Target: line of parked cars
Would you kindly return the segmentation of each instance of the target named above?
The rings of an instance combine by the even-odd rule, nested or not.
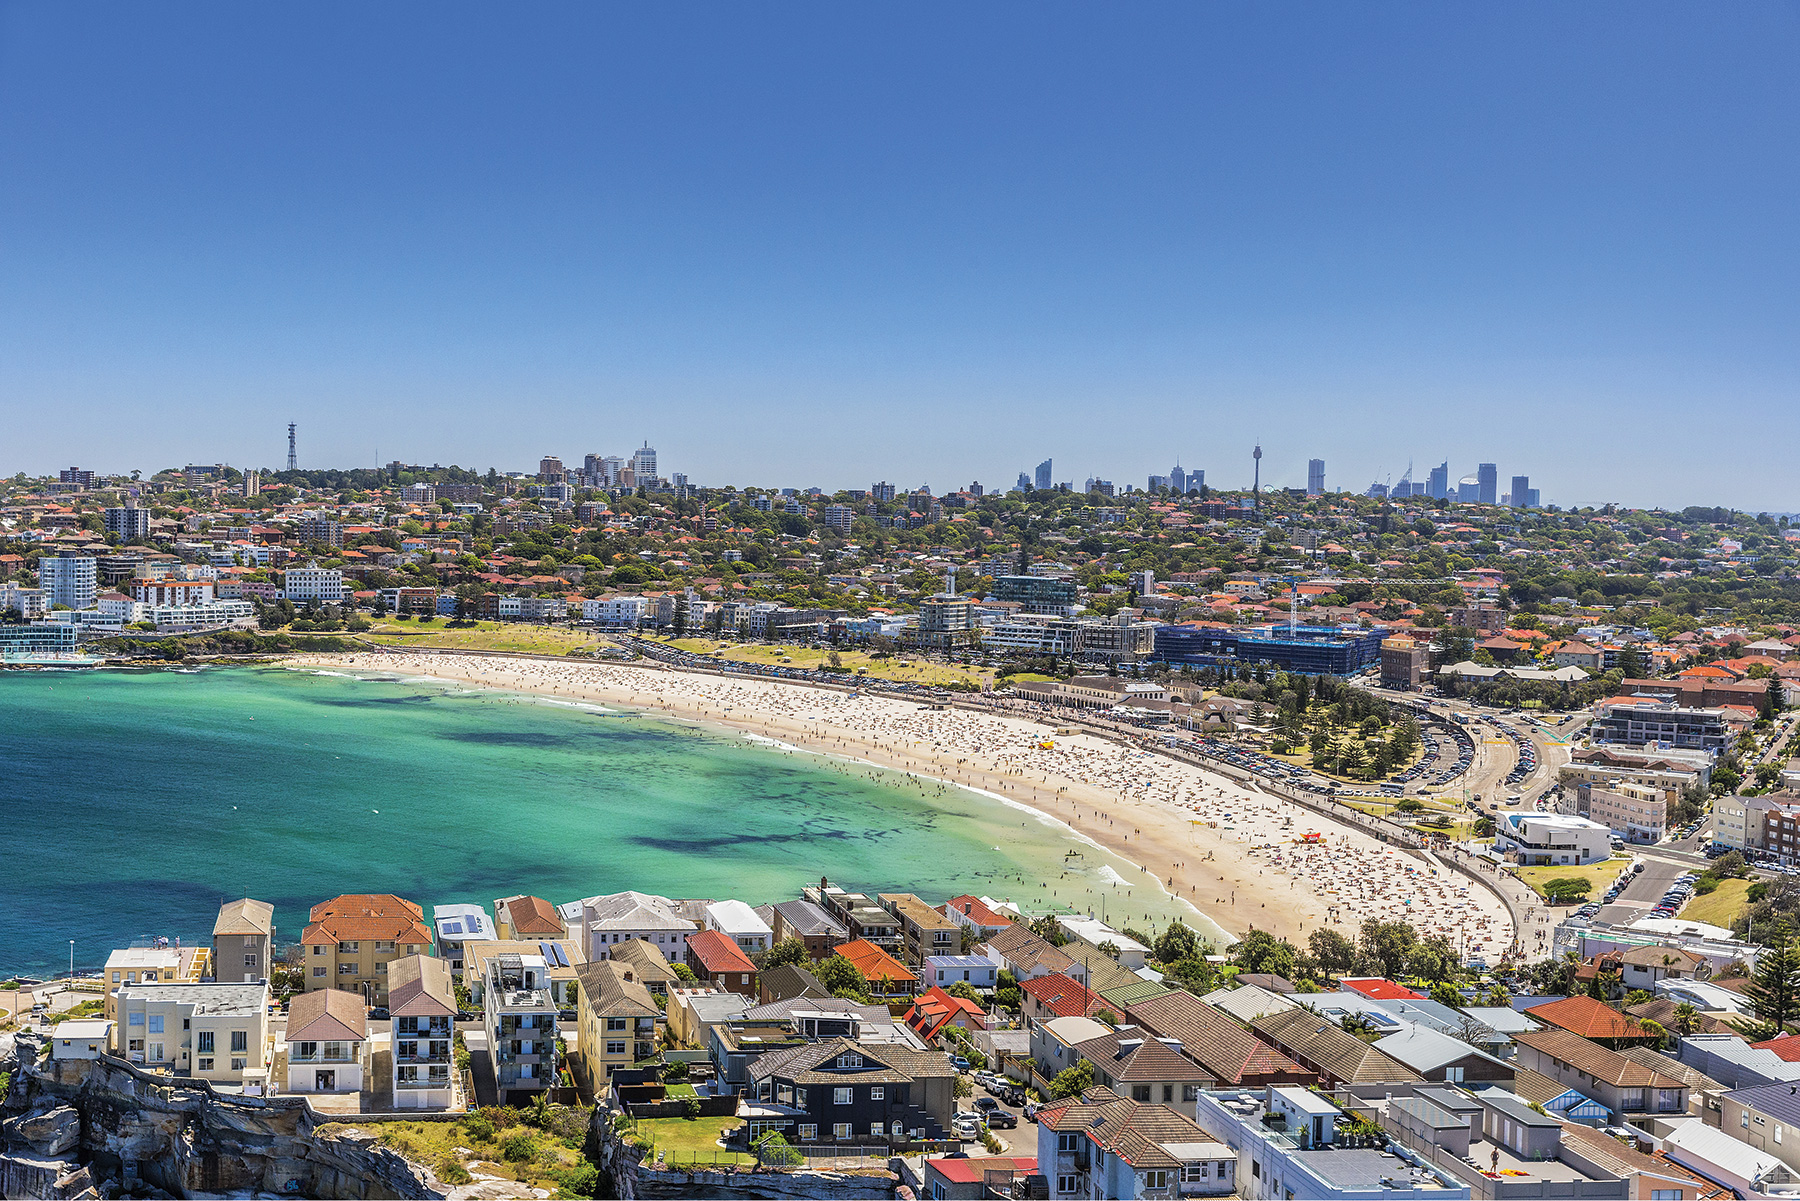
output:
[[[1696,873],[1688,872],[1678,877],[1651,913],[1657,917],[1674,917],[1694,894],[1694,882],[1697,878]]]

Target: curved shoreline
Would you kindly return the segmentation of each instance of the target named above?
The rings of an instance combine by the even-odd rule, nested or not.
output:
[[[1166,895],[1206,917],[1233,938],[1257,927],[1302,946],[1308,933],[1328,924],[1352,934],[1365,917],[1394,917],[1448,936],[1467,952],[1495,957],[1514,937],[1510,915],[1492,894],[1384,845],[1361,830],[1333,822],[1284,798],[1245,788],[1221,774],[1084,733],[1051,738],[1045,726],[1027,717],[949,709],[796,682],[674,671],[658,666],[481,655],[445,655],[412,650],[291,656],[284,663],[386,671],[543,696],[571,697],[685,718],[985,794],[1067,830],[1070,835],[1140,869]],[[1302,843],[1304,833],[1321,833],[1318,842]]]

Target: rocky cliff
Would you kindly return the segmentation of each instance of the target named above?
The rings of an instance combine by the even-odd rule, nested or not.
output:
[[[50,1199],[109,1196],[126,1191],[188,1197],[257,1192],[324,1198],[446,1198],[451,1192],[426,1169],[377,1144],[375,1136],[357,1130],[322,1139],[313,1133],[320,1120],[302,1098],[253,1098],[217,1093],[205,1081],[175,1080],[143,1072],[117,1059],[53,1061],[41,1036],[19,1034],[11,1058],[0,1057],[0,1072],[11,1072],[12,1082],[0,1104],[0,1196]]]

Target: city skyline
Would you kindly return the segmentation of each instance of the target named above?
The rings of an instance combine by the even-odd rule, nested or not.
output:
[[[99,465],[285,461],[267,431],[298,420],[302,463],[533,461],[546,444],[679,443],[693,478],[1010,478],[1050,452],[1068,477],[1147,478],[1175,448],[1220,487],[1239,487],[1240,446],[1266,445],[1265,478],[1296,487],[1322,451],[1348,491],[1403,468],[1412,445],[1532,474],[1563,503],[1797,509],[1781,439],[1742,434],[1785,423],[1800,377],[1793,341],[1800,235],[1785,212],[1800,169],[1800,113],[1787,64],[1798,33],[1793,10],[1516,6],[1502,15],[1395,2],[1359,11],[998,7],[960,15],[956,39],[900,14],[800,6],[773,13],[547,7],[525,15],[400,4],[360,16],[347,38],[327,10],[188,9],[171,15],[22,4],[0,14],[14,58],[0,85],[0,214],[10,265],[0,285],[10,422],[1,470],[47,472],[76,456]]]

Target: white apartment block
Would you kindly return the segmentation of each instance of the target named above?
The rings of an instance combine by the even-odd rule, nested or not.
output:
[[[38,561],[41,589],[47,607],[61,605],[71,609],[87,609],[94,605],[98,590],[97,562],[95,558],[86,556],[45,556]]]
[[[582,607],[583,620],[607,626],[634,627],[643,619],[648,611],[649,601],[642,596],[622,596],[584,600]]]
[[[284,591],[287,599],[297,604],[312,602],[334,605],[340,604],[350,597],[350,590],[346,587],[341,570],[310,567],[288,568],[284,577]]]

